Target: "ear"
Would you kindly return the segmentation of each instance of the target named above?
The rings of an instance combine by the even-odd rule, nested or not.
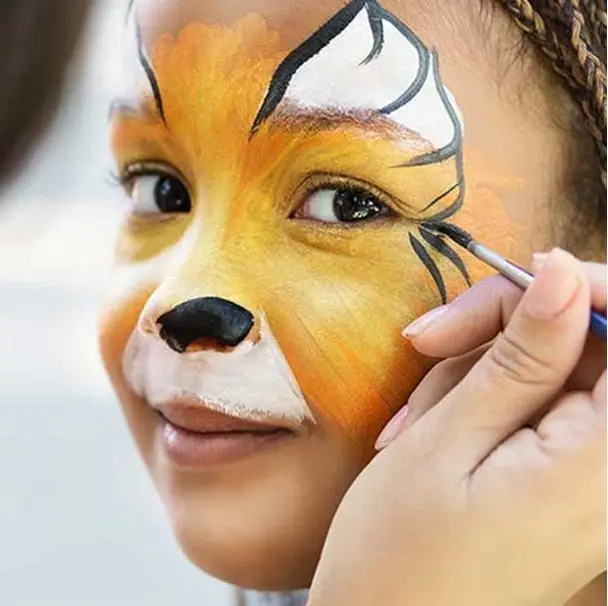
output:
[[[408,27],[372,0],[353,0],[326,23],[301,45],[289,54],[276,70],[252,128],[252,133],[276,110],[285,105],[302,109],[375,110],[431,143],[436,150],[449,146],[453,156],[461,128],[460,119],[452,97],[440,81],[436,54],[430,52]]]

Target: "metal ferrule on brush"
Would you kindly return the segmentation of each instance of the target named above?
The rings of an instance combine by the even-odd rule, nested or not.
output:
[[[524,289],[528,288],[532,282],[533,278],[532,274],[512,263],[490,249],[472,239],[466,247],[474,256],[483,261],[516,284],[520,287]]]

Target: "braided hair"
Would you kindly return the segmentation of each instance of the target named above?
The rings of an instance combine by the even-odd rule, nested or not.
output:
[[[607,22],[606,0],[499,0],[525,34],[548,59],[550,65],[570,91],[581,112],[587,132],[593,137],[597,151],[597,165],[595,181],[600,185],[595,188],[596,218],[605,228],[606,216],[606,29]]]

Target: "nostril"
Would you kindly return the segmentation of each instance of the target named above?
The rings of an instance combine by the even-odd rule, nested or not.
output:
[[[160,337],[175,351],[182,353],[192,344],[196,342],[199,347],[207,343],[211,346],[235,347],[247,337],[254,324],[254,315],[243,307],[231,301],[217,297],[204,297],[184,302],[158,318],[157,322],[160,326]]]
[[[159,335],[171,349],[178,353],[184,353],[189,345],[182,341],[165,328],[161,327]]]

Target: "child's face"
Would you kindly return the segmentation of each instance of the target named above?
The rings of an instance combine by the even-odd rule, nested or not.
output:
[[[484,273],[468,256],[438,240],[426,223],[441,219],[455,223],[505,254],[516,231],[525,256],[532,216],[539,216],[546,135],[513,108],[514,102],[496,81],[476,13],[454,21],[443,3],[414,0],[403,4],[364,2],[327,2],[159,0],[135,3],[126,26],[130,83],[111,108],[112,147],[128,194],[112,280],[105,301],[100,333],[104,359],[139,447],[168,510],[180,542],[193,561],[215,575],[246,587],[277,588],[304,586],[310,579],[329,523],[345,490],[373,454],[373,442],[384,423],[400,408],[431,363],[416,354],[399,333],[418,315],[455,295]]]

